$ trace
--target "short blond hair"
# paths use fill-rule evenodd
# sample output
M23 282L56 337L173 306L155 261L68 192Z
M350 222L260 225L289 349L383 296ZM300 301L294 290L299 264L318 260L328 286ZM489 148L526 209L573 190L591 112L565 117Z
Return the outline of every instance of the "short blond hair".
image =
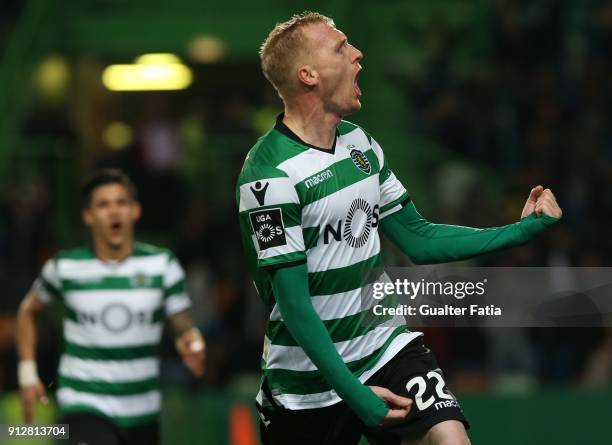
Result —
M307 25L323 23L335 28L335 24L332 19L317 12L305 11L300 14L293 15L289 20L277 24L262 44L260 50L261 67L265 76L271 83L285 102L296 86L294 74L297 58L305 49L305 39L301 29Z

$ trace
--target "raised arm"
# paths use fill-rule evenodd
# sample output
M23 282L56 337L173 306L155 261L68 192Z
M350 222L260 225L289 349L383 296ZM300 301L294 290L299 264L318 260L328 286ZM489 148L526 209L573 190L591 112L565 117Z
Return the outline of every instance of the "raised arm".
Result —
M380 226L382 233L397 246L416 264L430 264L461 260L504 248L517 246L532 240L536 235L557 222L561 215L561 211L549 189L544 190L539 186L532 190L523 210L520 221L505 226L481 229L468 227L432 223L423 218L409 199L404 202L401 209L383 219Z

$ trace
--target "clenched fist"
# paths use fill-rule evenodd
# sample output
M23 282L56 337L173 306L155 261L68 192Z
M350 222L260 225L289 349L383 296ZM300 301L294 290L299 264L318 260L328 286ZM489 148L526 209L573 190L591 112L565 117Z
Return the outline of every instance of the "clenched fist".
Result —
M521 216L523 218L535 212L537 216L547 215L556 218L561 218L562 214L562 211L558 204L554 195L551 190L547 188L545 190L540 184L532 189L523 209Z
M205 357L206 343L200 332L197 328L192 328L181 335L175 342L175 346L185 365L195 377L200 377L204 374L205 366Z

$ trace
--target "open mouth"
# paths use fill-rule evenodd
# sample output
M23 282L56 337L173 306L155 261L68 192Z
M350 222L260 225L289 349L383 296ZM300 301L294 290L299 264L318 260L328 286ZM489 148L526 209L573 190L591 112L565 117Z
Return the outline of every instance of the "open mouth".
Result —
M111 233L114 235L119 234L122 228L122 226L121 222L113 222L115 223L111 223Z
M355 92L358 97L362 95L361 89L360 88L358 84L358 80L361 72L361 68L360 68L357 73L354 80L354 86Z

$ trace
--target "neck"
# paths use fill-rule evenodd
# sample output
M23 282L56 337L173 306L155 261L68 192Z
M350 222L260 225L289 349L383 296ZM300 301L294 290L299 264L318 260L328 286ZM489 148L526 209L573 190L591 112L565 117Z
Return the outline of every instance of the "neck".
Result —
M331 149L333 147L336 135L336 128L341 119L339 115L334 113L326 112L321 103L307 103L308 99L303 101L297 101L290 105L285 105L285 113L283 121L291 130L305 142L317 147Z
M96 256L101 260L107 262L116 262L121 261L132 255L133 251L133 240L127 241L118 246L114 246L100 239L94 239L94 247Z

